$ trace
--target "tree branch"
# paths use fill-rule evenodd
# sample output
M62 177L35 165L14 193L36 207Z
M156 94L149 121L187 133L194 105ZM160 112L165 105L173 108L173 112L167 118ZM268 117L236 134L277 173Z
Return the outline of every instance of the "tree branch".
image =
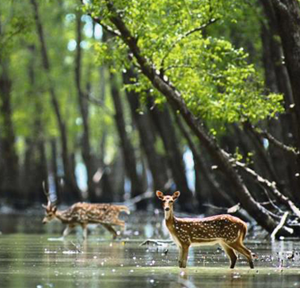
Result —
M274 230L271 235L272 242L273 241L275 240L275 237L277 233L284 225L286 223L289 212L285 212L280 221L278 225ZM289 233L292 234L293 234L293 229L291 228L287 228L289 229Z
M265 138L275 146L282 150L283 151L288 153L294 156L299 157L300 157L300 153L298 152L296 148L286 145L278 140L269 133L266 131L260 131L260 129L249 123L248 126L254 134L255 133L258 137L263 138Z
M270 190L280 201L282 203L289 207L294 213L296 216L300 218L300 211L298 207L287 197L280 192L277 188L275 182L271 182L257 174L256 172L245 165L245 164L235 160L236 159L232 159L235 164L253 177L254 177L257 182L264 187Z
M102 28L114 36L118 36L120 37L121 35L119 31L115 30L111 27L110 26L103 23L99 17L92 16L92 13L90 12L86 12L86 14L90 16L93 20L95 22L102 26ZM80 0L80 1L82 5L82 6L86 6L83 0Z
M278 207L270 197L267 190L263 187L262 188L266 195L269 201L268 200L268 204L269 204L275 209L279 212L283 214L285 212L281 210L280 207Z
M293 155L294 156L299 157L300 155L299 150L298 152L296 148L289 146L288 146L278 140L269 133L266 131L264 131L260 132L255 129L254 131L258 133L263 137L267 139L275 146L288 153Z
M163 57L161 61L160 68L163 72L164 70L164 63L166 59L174 48L178 43L192 34L196 32L202 31L204 29L210 25L216 22L219 19L210 19L209 22L204 24L189 31L188 31L182 35L176 40L175 40L167 51L165 55Z
M120 32L116 30L115 30L111 27L110 26L103 23L99 17L96 17L92 16L92 13L87 13L93 20L95 22L102 26L103 29L114 36L119 37L121 36Z
M164 69L163 68L163 72L165 72L169 70L180 68L184 68L188 69L186 68L193 69L197 68L199 67L187 64L183 64L181 65L171 65L167 67Z
M91 103L98 106L99 107L100 107L104 110L105 110L107 114L113 117L114 115L113 111L108 107L107 107L103 101L104 100L98 99L92 96L87 94L83 94L83 98L84 97Z

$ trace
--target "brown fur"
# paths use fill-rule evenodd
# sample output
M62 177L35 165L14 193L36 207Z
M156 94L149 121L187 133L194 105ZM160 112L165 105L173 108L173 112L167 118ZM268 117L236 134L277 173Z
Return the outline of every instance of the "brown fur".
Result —
M231 263L230 268L234 268L237 259L236 252L240 253L246 257L249 263L250 268L254 268L251 252L245 247L243 243L247 230L247 224L240 219L231 215L226 214L213 216L200 219L198 218L176 218L173 214L173 203L180 195L179 191L175 192L172 196L165 196L162 192L157 191L157 197L162 200L165 213L165 217L166 225L171 235L179 249L179 266L185 268L187 261L189 247L192 245L203 245L220 244L230 259Z
M125 222L119 219L119 213L123 211L129 213L128 207L120 205L104 204L94 204L86 203L82 202L76 203L69 208L63 211L58 211L55 205L53 207L49 201L48 205L43 207L46 209L46 215L43 220L44 225L54 219L57 219L67 226L62 235L66 237L75 226L80 225L84 230L84 238L88 237L87 236L87 224L100 224L104 227L116 238L117 233L112 226L118 226L125 227Z

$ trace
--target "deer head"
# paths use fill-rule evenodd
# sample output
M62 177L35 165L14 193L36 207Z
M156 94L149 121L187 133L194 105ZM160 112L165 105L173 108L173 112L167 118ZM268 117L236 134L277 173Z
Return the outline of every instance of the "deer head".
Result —
M163 204L163 208L165 213L165 218L168 219L173 212L173 205L175 200L180 196L180 192L178 191L174 192L172 196L168 195L164 195L161 191L156 191L156 196L161 200Z
M55 219L56 215L55 216L57 209L56 204L51 202L49 192L46 188L45 182L43 182L43 189L48 201L47 205L42 204L42 206L45 210L45 216L42 221L43 224L45 224L49 222L54 219Z

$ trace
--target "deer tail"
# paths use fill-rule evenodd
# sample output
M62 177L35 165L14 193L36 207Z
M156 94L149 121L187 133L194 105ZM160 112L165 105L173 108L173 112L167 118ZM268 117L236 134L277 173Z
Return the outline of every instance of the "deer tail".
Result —
M244 225L242 225L241 234L241 240L243 241L244 240L247 233L247 225L245 223L241 223Z

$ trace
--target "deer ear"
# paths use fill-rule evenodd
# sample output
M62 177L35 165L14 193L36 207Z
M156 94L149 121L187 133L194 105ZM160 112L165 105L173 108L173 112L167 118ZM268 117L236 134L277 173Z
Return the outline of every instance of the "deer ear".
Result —
M174 192L174 194L172 196L173 200L175 200L180 196L180 192L178 191Z
M55 206L52 208L52 212L55 213L57 211L57 207Z
M164 195L161 191L157 190L156 192L156 196L161 200L163 199Z

